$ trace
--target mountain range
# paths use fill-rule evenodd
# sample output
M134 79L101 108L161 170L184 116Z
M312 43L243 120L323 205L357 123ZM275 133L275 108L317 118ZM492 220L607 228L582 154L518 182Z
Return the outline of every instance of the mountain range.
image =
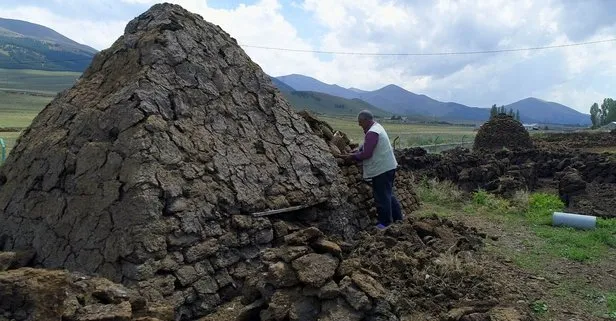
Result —
M347 88L334 84L328 84L304 75L293 74L279 77L271 77L274 84L296 109L309 109L318 113L341 115L355 114L363 109L369 109L379 116L408 116L414 120L482 122L489 118L490 109L463 105L455 102L442 102L421 94L415 94L394 84L387 85L377 90L369 91L356 88ZM18 20L0 18L0 68L11 69L27 69L59 71L84 71L90 63L97 50L74 41L45 26ZM531 123L574 124L585 125L590 124L590 117L567 106L534 98L528 98L505 106L508 109L519 110L522 122Z
M83 71L90 63L97 50L74 41L45 26L18 20L0 18L0 68L11 69L27 69L59 71Z
M360 99L391 114L406 116L422 116L435 119L450 121L484 121L488 119L490 114L490 108L484 107L474 107L452 102L442 102L420 94L413 93L393 84L388 85L382 88L372 91L368 91L355 88L346 88L333 84L326 84L314 78L297 74L276 77L277 81L298 91L320 92L349 99ZM522 122L529 123L538 123L584 125L590 124L590 118L588 114L581 113L564 105L531 97L506 105L506 109L519 110Z

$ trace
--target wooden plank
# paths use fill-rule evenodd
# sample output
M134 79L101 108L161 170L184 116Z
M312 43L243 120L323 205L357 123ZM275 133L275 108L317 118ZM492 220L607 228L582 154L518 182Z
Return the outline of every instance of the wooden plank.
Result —
M284 208L259 212L254 213L250 214L255 217L259 217L273 215L283 213L291 212L311 207L324 203L326 201L325 199L309 204L307 204L295 206Z

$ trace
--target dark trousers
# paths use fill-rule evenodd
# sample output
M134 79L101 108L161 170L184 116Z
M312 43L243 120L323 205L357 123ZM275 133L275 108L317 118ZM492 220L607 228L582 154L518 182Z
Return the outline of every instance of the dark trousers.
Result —
M386 226L390 225L391 223L402 219L402 214L400 205L393 192L395 173L395 169L394 169L374 177L372 179L373 196L376 204L378 216L378 222Z

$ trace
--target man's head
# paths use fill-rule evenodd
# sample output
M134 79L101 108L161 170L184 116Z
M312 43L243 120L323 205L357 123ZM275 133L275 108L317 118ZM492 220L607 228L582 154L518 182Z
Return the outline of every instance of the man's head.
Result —
M362 110L358 115L358 124L365 130L369 129L370 127L373 123L373 115L370 111L366 110Z

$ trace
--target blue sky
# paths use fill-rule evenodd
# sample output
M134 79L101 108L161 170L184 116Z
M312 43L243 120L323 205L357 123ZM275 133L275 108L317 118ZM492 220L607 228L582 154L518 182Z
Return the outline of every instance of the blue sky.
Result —
M616 0L610 0L414 0L206 0L169 0L203 16L206 20L218 24L241 44L309 50L384 53L423 53L521 48L592 41L616 38ZM328 83L371 90L393 83L412 91L445 101L453 101L473 106L488 107L494 104L507 104L530 96L562 103L587 113L591 104L616 95L616 41L579 47L497 54L450 56L375 57L288 52L244 47L247 53L268 73L275 76L296 73L308 75ZM0 17L25 20L47 26L77 41L99 49L107 48L121 35L126 24L156 2L148 0L4 0L0 4Z

